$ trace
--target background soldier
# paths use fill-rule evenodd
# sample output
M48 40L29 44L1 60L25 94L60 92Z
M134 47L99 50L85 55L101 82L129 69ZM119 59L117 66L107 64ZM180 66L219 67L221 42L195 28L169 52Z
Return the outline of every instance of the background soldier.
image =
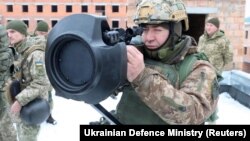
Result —
M39 21L36 28L34 32L34 36L43 36L45 39L45 41L44 41L46 45L47 39L47 38L49 31L49 25L44 21ZM53 108L53 104L52 91L53 87L51 85L51 87L48 93L49 93L49 102L51 107L51 111ZM54 125L58 123L57 122L52 116L52 114L50 114L50 115L46 121L46 122Z
M17 137L15 128L14 127L13 123L10 116L9 111L10 106L7 100L7 98L5 94L4 94L6 91L4 87L7 80L11 75L10 72L10 67L13 63L13 55L11 49L7 46L9 45L7 35L5 28L1 25L0 26L0 141L17 141Z
M21 120L20 115L21 108L32 101L38 98L48 99L48 91L50 84L46 74L45 68L44 57L44 44L33 44L27 41L27 27L25 23L19 20L13 20L8 23L6 28L11 45L13 45L16 52L15 63L14 61L16 71L13 77L20 82L21 87L21 91L15 96L15 100L11 106L11 111L15 117L17 124L17 128L19 141L36 141L38 133L40 129L40 124L30 124ZM33 49L37 47L39 49Z
M34 32L34 36L42 35L43 36L47 37L49 30L49 25L44 21L39 21L37 24L37 26Z
M226 70L225 66L231 63L233 59L233 55L231 43L230 42L225 35L224 31L219 29L220 25L220 22L218 18L216 17L215 17L207 20L205 26L205 31L203 35L199 38L198 47L198 51L200 52L204 52L207 56L209 60L214 66L218 71L220 74L225 68Z

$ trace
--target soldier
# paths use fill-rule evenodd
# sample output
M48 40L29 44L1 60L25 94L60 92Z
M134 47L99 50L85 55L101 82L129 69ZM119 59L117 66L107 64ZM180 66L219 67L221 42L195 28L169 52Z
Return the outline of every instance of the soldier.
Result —
M10 106L8 102L5 94L5 90L4 86L7 80L11 75L10 72L10 68L13 63L13 55L11 50L8 46L8 40L5 28L1 25L0 26L0 141L17 141L17 134L10 116L9 111Z
M200 52L204 52L207 56L212 65L216 68L219 73L221 73L225 68L226 70L225 66L231 63L233 59L232 47L230 42L225 35L224 31L219 29L220 25L220 22L218 18L216 17L212 17L214 18L209 18L206 22L205 27L205 31L203 35L199 38L198 47L198 51Z
M127 78L130 83L123 90L123 94L117 106L116 113L117 119L123 124L203 124L215 110L218 101L217 76L215 68L207 61L206 56L202 53L197 53L197 48L193 38L182 34L182 28L187 31L189 27L188 18L184 3L180 0L143 0L138 4L134 22L143 28L142 38L143 44L141 47L130 45L127 46L127 55L128 59Z
M26 122L20 118L20 112L23 107L35 99L40 98L48 100L48 91L50 84L46 74L45 68L44 57L44 44L37 44L37 45L27 42L27 27L25 23L19 20L13 20L8 23L6 27L11 46L12 44L16 51L15 62L14 60L15 68L15 73L13 77L20 82L21 91L15 96L15 100L11 106L11 111L16 119L17 125L17 129L19 141L36 141L40 128L40 124L30 124ZM34 50L35 47L39 49Z
M34 36L41 35L47 37L49 31L49 27L47 23L44 21L39 21L37 24L37 26L34 32Z
M46 42L49 30L49 25L44 21L39 21L37 24L37 26L34 32L34 36L44 36L45 38L45 42ZM49 93L49 100L51 108L52 111L53 105L52 90L53 89L51 85L51 88L48 93ZM46 122L54 125L57 124L57 121L53 118L51 114L50 114L49 118L46 121Z

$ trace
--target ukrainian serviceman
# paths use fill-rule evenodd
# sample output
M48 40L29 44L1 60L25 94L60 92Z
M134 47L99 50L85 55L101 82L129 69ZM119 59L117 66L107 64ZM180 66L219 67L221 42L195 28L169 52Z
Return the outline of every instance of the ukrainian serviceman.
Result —
M137 47L130 45L127 46L128 67L127 72L127 78L131 85L123 88L123 94L120 101L117 106L116 113L117 119L123 124L203 124L215 110L218 101L217 76L215 68L207 61L206 56L202 53L197 53L197 48L192 37L188 36L182 34L182 28L187 31L189 27L188 19L184 3L180 0L143 0L138 4L134 22L143 28L142 39L144 47Z
M27 27L23 21L17 20L13 20L8 23L6 27L10 43L16 51L16 56L14 64L15 66L15 73L13 77L20 82L21 91L15 96L15 99L11 107L11 111L13 114L17 123L17 128L19 141L36 141L40 128L40 124L31 124L26 122L20 118L20 112L23 107L32 101L38 98L48 99L48 91L50 84L46 74L45 68L44 55L44 44L33 44L27 41Z
M16 131L15 129L9 113L10 106L6 96L5 94L6 90L5 87L5 83L6 83L8 78L11 76L10 72L10 68L13 63L13 59L14 59L12 51L8 46L9 44L6 30L5 30L4 26L0 25L0 140L3 141L17 141L17 136Z
M216 17L214 17L207 20L205 26L205 31L203 35L199 38L198 47L198 51L200 52L204 52L207 56L209 60L214 66L218 71L220 74L225 68L225 66L231 63L233 59L233 55L231 43L225 35L224 31L219 29L220 25L220 22L218 18Z
M44 40L45 44L46 42L49 31L49 27L48 23L47 23L44 21L39 21L37 24L36 28L34 32L34 34L31 38L31 40L33 39L40 38L44 38L45 42ZM52 111L53 107L54 103L53 105L52 91L53 87L51 85L51 87L48 93L49 93L49 101L51 109ZM58 123L57 122L52 116L51 114L46 121L48 122L46 123L50 123L54 125Z
M40 35L47 37L47 35L49 31L49 25L44 21L39 21L37 24L37 26L34 32L34 34L35 36Z

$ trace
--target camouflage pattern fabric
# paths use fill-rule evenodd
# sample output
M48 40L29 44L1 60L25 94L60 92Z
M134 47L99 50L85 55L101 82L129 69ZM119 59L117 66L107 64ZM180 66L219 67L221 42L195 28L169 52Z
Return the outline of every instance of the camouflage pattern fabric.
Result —
M147 61L148 56L144 55L146 67L131 84L132 87L125 88L121 99L117 106L117 117L120 122L124 124L203 124L215 111L218 100L218 96L216 94L218 86L217 74L215 69L209 62L202 59L202 56L198 57L196 61L188 61L190 54L195 55L193 51L195 47L192 42L186 42L184 38L181 38L184 43L179 47L183 50L189 49L184 53L180 53L179 61L170 65L163 60L155 59L151 64ZM183 71L188 71L188 73L180 73ZM183 68L180 64L184 64ZM162 63L159 66L158 63Z
M140 1L139 6L138 4L134 20L135 24L159 24L167 21L170 22L174 22L176 23L183 20L184 22L185 31L189 29L188 19L184 3L183 4L182 0L142 0L144 1Z
M3 141L17 141L17 137L16 130L14 127L13 122L10 116L9 109L9 108L2 112L2 107L0 107L1 108L0 123L1 127L0 128L0 140Z
M31 46L35 44L35 45L39 45L44 47L45 49L46 45L46 40L45 36L28 36L27 39L26 46Z
M40 50L36 50L29 54L27 58L24 63L23 61L25 54L28 50L30 48L34 47L35 42L32 46L32 44L33 43L29 43L28 38L21 43L14 47L18 53L18 57L17 55L14 65L15 63L15 68L20 68L14 70L18 70L14 76L17 79L21 80L21 92L15 97L22 106L26 105L28 103L38 97L40 97L44 98L48 100L48 90L50 87L50 83L47 77L45 69L45 52ZM40 125L29 125L23 122L20 118L21 117L14 117L15 120L16 118L19 140L20 141L36 141L37 139L37 135L40 128ZM22 75L17 75L20 74Z
M1 24L0 26L0 141L17 141L17 136L16 131L13 125L13 123L10 116L9 111L10 106L8 102L7 103L7 99L4 94L5 92L5 88L4 88L6 81L10 76L10 66L12 65L13 61L13 57L12 52L10 48L8 48L8 40L7 35L5 29Z
M20 122L17 127L17 129L19 141L37 141L37 136L39 132L40 128L40 126L32 125L27 125L26 123L22 122Z
M172 85L168 82L167 78L157 71L150 68L145 68L144 70L132 83L137 94L144 103L151 109L164 121L169 124L200 124L204 123L207 118L215 111L218 99L213 99L212 95L213 91L214 80L216 80L216 73L213 66L206 61L198 60L193 66L191 73L187 77L181 85L180 89L177 89Z
M28 45L26 46L34 44L43 46L45 50L46 46L47 38L47 36L37 35L33 35L35 36L29 36L27 40L28 41L27 43ZM53 103L52 92L53 88L51 84L50 83L50 88L48 90L48 101L50 105L51 111L52 111L54 105Z
M181 73L174 76L174 73L165 74L161 73L164 68L156 69L156 63L151 65L151 67L146 66L142 72L136 77L131 84L131 89L126 91L118 104L117 111L117 117L121 123L130 124L203 124L215 111L218 99L214 93L217 87L217 74L215 69L208 61L200 60L196 60L191 66L189 72L181 82L177 85L171 84L171 78L178 80L182 78ZM176 25L179 21L184 21L184 29L188 30L188 19L184 3L180 0L143 0L137 7L134 23L137 24L157 24L165 22L169 22ZM196 46L183 36L178 38L178 42L170 42L175 44L175 49L171 51L168 47L173 47L167 42L159 48L155 52L151 51L143 52L145 58L152 59L174 67L173 71L180 72L181 67L178 67L177 63L187 59L187 55L195 52ZM164 53L164 57L157 57L159 54L154 55L149 53ZM128 122L121 120L123 117L127 117ZM174 39L172 34L168 39L169 40ZM147 122L140 122L144 120ZM161 67L159 64L157 67ZM146 112L141 112L143 110Z
M223 31L222 30L218 30L213 36L209 38L207 34L205 33L199 38L198 47L198 51L200 52L204 52L207 56L212 65L216 68L219 73L221 73L226 65L233 61L233 56L232 47L230 43L230 42L226 37Z

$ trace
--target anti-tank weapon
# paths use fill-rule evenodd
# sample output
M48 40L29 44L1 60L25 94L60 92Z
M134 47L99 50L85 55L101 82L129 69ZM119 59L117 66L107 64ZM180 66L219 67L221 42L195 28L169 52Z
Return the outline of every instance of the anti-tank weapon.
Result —
M49 33L46 48L45 57L46 69L49 79L55 90L57 95L65 98L79 101L83 101L94 106L98 110L109 119L113 118L99 103L107 98L117 89L126 83L127 67L126 44L135 36L140 33L139 29L131 28L123 31L122 29L110 29L110 28L105 17L85 14L74 14L64 18L57 23ZM120 124L114 117L111 121L116 124Z

